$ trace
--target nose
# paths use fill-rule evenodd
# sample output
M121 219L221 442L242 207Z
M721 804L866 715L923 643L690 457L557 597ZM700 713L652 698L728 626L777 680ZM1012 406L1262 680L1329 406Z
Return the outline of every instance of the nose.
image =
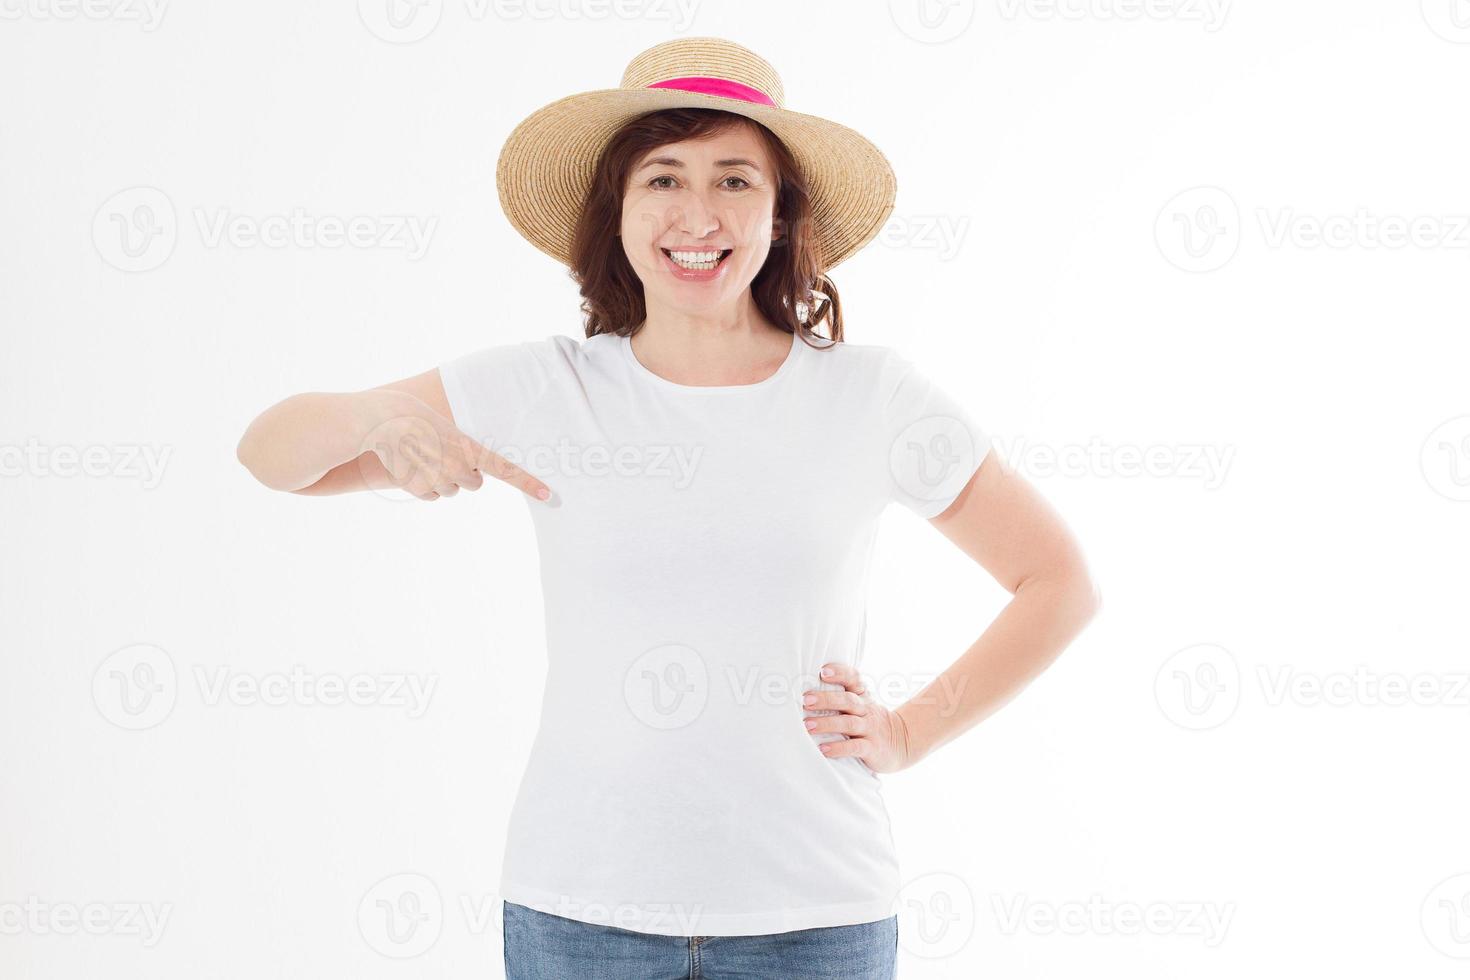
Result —
M680 232L694 239L701 239L720 229L720 223L715 211L699 192L693 191L682 196L681 201L673 206L672 222Z

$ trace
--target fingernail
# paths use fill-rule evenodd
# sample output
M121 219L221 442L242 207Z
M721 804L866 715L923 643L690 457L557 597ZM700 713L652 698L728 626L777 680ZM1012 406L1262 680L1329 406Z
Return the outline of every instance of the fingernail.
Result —
M803 705L810 705L815 703L816 699L814 695L806 695L803 699Z
M832 676L833 672L832 668L828 667L823 667L821 670L821 675L824 677L828 677Z
M813 730L816 726L816 720L809 720L805 722L805 727L809 730Z
M536 497L542 500L547 500L550 495L550 491L545 488L541 488L536 491Z

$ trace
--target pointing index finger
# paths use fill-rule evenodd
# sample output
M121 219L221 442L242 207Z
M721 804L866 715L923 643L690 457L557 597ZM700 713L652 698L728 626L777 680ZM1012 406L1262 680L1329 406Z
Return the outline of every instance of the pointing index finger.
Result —
M475 440L466 437L473 447L472 458L476 469L483 473L515 486L534 498L544 501L549 500L551 493L550 488L543 482L514 463Z

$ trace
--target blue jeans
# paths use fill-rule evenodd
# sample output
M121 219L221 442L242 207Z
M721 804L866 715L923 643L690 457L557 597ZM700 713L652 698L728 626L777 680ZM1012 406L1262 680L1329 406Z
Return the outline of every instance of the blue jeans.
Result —
M649 934L562 917L507 901L503 903L505 973L507 980L761 980L891 980L895 975L898 933L897 916L860 924L815 928L763 935L682 937Z

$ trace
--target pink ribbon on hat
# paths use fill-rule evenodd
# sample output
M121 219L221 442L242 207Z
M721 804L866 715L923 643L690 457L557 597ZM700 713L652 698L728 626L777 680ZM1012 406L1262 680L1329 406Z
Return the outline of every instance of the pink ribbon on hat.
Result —
M734 81L715 77L699 76L686 76L653 83L646 88L668 88L728 98L775 107L774 101L759 90Z

